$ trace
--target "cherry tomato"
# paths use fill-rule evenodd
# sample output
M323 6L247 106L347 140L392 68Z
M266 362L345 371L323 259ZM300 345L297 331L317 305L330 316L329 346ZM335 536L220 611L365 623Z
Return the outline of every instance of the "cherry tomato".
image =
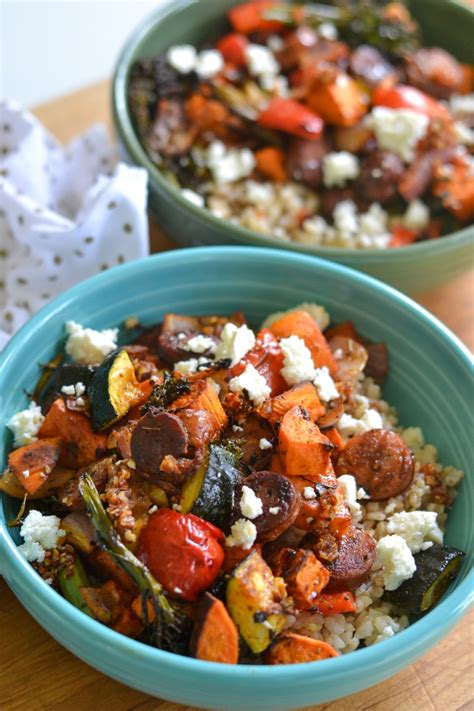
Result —
M246 58L245 51L248 44L248 40L244 35L237 33L229 33L220 39L216 46L223 56L226 61L231 63L236 67L240 67L246 65Z
M322 118L302 103L288 98L275 97L271 100L266 108L258 115L258 123L262 126L269 129L278 130L310 140L316 140L320 136L324 126Z
M266 379L267 383L271 390L271 396L273 397L285 391L288 387L280 372L283 365L284 358L283 353L276 337L268 329L263 329L257 334L255 346L237 365L232 368L231 373L232 376L239 376L245 369L246 365L250 364L254 366L259 373Z
M403 85L391 86L381 83L375 90L372 96L372 102L374 106L383 106L395 109L407 108L432 118L449 119L449 113L445 107L437 101L421 91L411 86Z
M182 514L170 509L163 508L152 514L140 536L138 550L138 556L149 568L151 572L167 591L177 598L188 601L195 601L199 595L213 583L220 571L224 558L223 544L224 536L220 529L193 514Z

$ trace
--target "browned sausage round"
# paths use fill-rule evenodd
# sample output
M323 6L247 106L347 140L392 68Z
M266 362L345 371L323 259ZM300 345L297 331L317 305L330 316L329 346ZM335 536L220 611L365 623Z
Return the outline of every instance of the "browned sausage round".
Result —
M341 538L338 545L338 555L335 560L324 563L330 573L330 580L324 592L335 592L355 589L367 579L376 557L376 542L370 533L358 528L352 527Z
M447 99L454 93L461 91L464 79L463 68L453 56L441 48L434 47L421 49L414 53L407 55L406 60L406 72L409 83L423 91L439 99Z
M150 408L149 412L140 419L132 434L131 443L132 456L138 468L149 474L159 474L162 460L167 455L171 455L177 459L187 453L188 443L188 435L179 417L175 414Z
M357 77L363 80L371 86L375 86L385 77L395 72L394 68L383 56L377 48L367 45L361 45L352 52L350 59L350 71Z
M338 477L344 474L353 474L359 486L363 487L371 500L383 500L397 495L406 490L411 483L414 473L414 456L399 435L389 430L375 429L358 435L349 441L339 457L336 466L336 472Z
M243 484L253 490L256 495L262 502L263 513L252 521L257 529L257 538L258 542L273 541L292 525L298 515L301 505L301 496L289 478L277 473L266 471L259 471L245 478Z
M400 157L395 154L388 151L375 150L361 161L360 173L356 183L356 189L360 197L370 202L377 202L383 204L391 200L396 195L399 181L404 173L404 164Z
M290 177L296 181L314 188L320 186L322 179L322 165L324 156L330 149L326 139L320 139L311 141L300 138L293 138L289 145L286 156L286 167Z

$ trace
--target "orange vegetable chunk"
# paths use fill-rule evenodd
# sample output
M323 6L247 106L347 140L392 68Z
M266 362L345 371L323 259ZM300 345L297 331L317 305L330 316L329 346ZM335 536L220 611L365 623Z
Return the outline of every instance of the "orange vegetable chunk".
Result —
M312 422L304 409L296 405L286 413L281 422L279 433L279 451L282 464L285 474L292 476L313 476L315 481L324 481L330 464L331 453L333 449L333 445L329 439L321 433L316 424Z
M291 664L315 661L332 657L339 656L337 651L333 647L327 643L294 633L287 632L278 636L264 655L264 660L266 664Z
M24 488L30 494L34 494L45 482L48 476L57 464L61 450L61 439L56 437L41 439L30 444L19 448L11 452L8 457L8 465Z
M293 311L283 316L272 324L271 323L270 329L273 334L279 338L286 338L293 335L301 338L311 353L315 367L327 366L332 375L337 374L337 363L323 334L314 320L306 311Z

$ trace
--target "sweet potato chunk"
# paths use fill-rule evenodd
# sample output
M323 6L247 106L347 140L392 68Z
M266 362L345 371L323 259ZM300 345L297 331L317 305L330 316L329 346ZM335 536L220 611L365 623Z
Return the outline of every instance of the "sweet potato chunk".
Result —
M58 462L62 466L69 468L76 469L95 461L107 451L107 435L92 432L90 420L85 415L68 409L63 399L59 398L53 402L39 431L39 438L52 437L60 437L62 441L61 451Z
M197 616L190 644L191 655L198 659L235 665L238 661L239 649L237 629L224 604L209 593L205 593L200 601L197 612Z
M267 419L274 425L293 407L298 405L304 408L308 414L311 420L315 420L325 412L325 408L322 404L318 396L315 386L309 382L305 382L294 386L285 392L273 398L261 408L261 415Z
M265 664L290 664L315 661L332 657L339 656L337 651L333 647L327 643L304 636L288 632L279 636L273 643L266 653L264 658Z
M368 107L367 96L354 79L341 71L332 81L327 81L323 75L317 78L311 87L307 102L310 108L317 113L329 124L348 127L357 124L367 111Z
M41 499L51 496L55 489L64 485L76 474L73 470L56 466L46 479L42 479L42 483L40 487L33 492L29 492L29 500ZM13 497L19 499L23 499L25 492L25 488L13 472L7 468L0 477L0 490Z
M322 434L316 424L312 422L304 409L297 406L289 410L282 419L279 434L279 449L281 461L285 474L292 476L307 476L318 478L324 483L324 478L330 464L330 460L333 444L327 437Z
M293 598L296 605L299 609L308 610L315 606L318 593L326 586L329 581L330 575L328 571L310 550L298 549L295 554L287 559L283 577L287 585L287 592Z
M306 311L292 311L271 324L270 329L273 334L279 338L286 338L293 335L301 338L311 353L315 367L319 367L326 366L334 376L337 372L337 363L323 334L314 320Z
M57 437L45 438L19 448L11 452L8 457L8 463L9 467L16 476L23 487L30 494L34 494L45 482L49 475L56 465L61 451L61 439Z
M185 408L195 410L203 410L210 414L213 428L216 433L223 429L227 424L227 416L223 408L219 398L211 383L207 380L196 380L191 387L191 392L183 395L176 399L172 405L172 410L177 410Z

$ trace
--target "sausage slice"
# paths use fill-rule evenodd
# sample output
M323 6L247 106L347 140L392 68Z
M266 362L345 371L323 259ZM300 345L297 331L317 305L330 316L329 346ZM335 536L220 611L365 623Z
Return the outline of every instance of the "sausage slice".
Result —
M131 443L132 456L138 468L150 474L159 474L162 460L167 455L171 455L177 459L186 453L188 446L188 435L179 417L175 414L150 408L149 412L140 419L132 434Z
M414 476L414 456L399 435L389 430L375 429L359 435L350 440L340 455L336 464L336 472L338 477L344 474L352 474L356 480L358 485L364 488L371 500L383 500L400 494L408 488Z
M252 520L257 529L257 540L261 542L274 540L293 524L299 512L301 505L301 497L293 483L285 476L274 472L262 471L246 477L243 483L254 491L257 497L261 498L263 513L259 516Z
M338 557L332 561L324 563L330 574L330 580L324 592L335 592L355 589L367 579L376 557L376 542L370 533L358 528L352 527L341 538L338 545Z

